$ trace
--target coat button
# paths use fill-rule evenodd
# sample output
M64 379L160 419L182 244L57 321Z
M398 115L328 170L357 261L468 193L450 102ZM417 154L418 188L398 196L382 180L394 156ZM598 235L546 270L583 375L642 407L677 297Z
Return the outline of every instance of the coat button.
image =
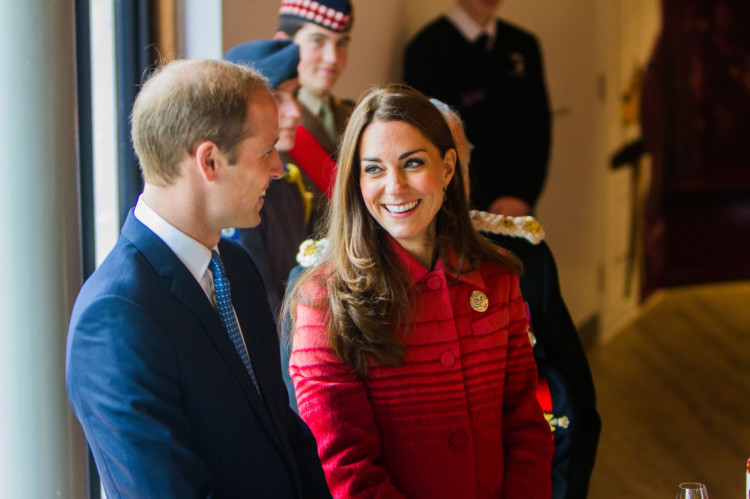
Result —
M433 291L440 289L442 286L442 281L440 277L436 275L433 275L427 278L426 284L427 288Z
M442 364L446 367L449 367L453 365L456 359L455 355L451 352L445 352L441 354L440 360Z
M467 439L466 435L464 431L459 430L452 433L450 437L450 443L453 447L460 448L465 447L467 443Z

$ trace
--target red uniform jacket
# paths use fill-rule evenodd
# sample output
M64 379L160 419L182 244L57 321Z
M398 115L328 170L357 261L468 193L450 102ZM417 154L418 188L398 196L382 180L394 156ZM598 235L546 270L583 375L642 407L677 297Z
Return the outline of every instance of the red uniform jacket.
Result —
M397 244L392 244L419 291L413 320L406 337L406 359L400 367L386 367L371 362L369 378L362 380L333 354L325 337L324 310L300 304L297 309L297 321L290 366L301 415L313 431L329 485L334 497L433 497L549 498L552 436L535 397L536 367L526 330L526 318L517 277L496 262L484 262L480 270L455 277L440 259L432 272L422 266ZM469 296L478 289L488 297L489 308L483 312L472 309ZM321 297L324 291L314 285L307 289Z

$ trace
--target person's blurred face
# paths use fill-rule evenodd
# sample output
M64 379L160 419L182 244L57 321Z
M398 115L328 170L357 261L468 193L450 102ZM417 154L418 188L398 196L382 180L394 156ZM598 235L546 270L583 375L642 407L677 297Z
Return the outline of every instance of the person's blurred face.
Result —
M451 148L443 157L435 145L411 125L401 121L375 121L366 127L362 134L360 142L360 187L363 199L368 211L376 221L410 253L428 267L435 243L436 216L443 203L444 190L452 178L455 168L455 151Z
M483 26L484 26L493 18L495 11L502 0L458 0L458 4L478 23Z
M274 89L273 93L278 105L279 137L276 147L278 151L286 152L293 148L295 141L296 132L301 120L301 115L299 106L295 97L295 93L299 85L298 77L286 80L281 83Z
M324 28L313 23L306 23L295 35L294 40L300 48L300 62L298 68L300 85L318 95L322 95L331 90L347 63L350 36L348 32L340 33Z

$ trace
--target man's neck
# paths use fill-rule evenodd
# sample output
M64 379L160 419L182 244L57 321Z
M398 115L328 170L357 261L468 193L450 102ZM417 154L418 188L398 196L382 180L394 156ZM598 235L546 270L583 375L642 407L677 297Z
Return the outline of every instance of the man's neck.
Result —
M217 245L221 236L221 229L215 230L206 223L205 206L198 200L193 200L177 185L161 186L145 183L142 198L150 208L176 229L199 242L209 249Z
M463 6L459 1L455 5L460 9L478 25L482 29L486 28L494 19L492 15L484 15L473 10L468 9Z
M482 34L486 34L491 41L494 41L496 34L496 26L494 22L489 22L484 28L478 24L460 4L456 3L446 12L446 17L463 36L468 42L473 43L477 41Z

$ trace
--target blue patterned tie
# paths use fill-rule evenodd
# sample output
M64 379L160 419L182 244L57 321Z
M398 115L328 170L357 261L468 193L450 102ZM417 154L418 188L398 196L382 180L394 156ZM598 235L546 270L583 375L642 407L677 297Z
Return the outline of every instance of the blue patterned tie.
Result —
M258 392L260 391L248 353L242 338L241 333L232 305L230 287L221 258L216 250L211 251L212 256L209 264L209 268L213 275L214 283L214 287L218 310L222 323L235 347Z

